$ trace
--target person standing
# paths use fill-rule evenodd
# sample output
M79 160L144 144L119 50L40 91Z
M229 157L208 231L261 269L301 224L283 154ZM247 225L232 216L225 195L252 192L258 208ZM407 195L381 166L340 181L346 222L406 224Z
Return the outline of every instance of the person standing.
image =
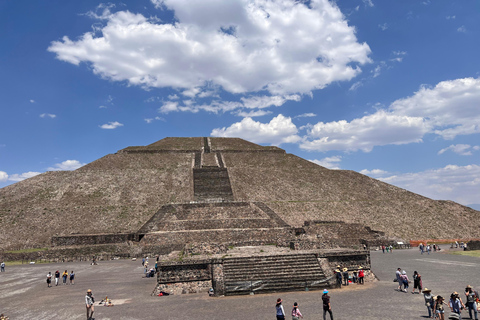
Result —
M345 268L343 268L343 272L342 276L344 281L344 285L349 285L349 277L348 270L345 266Z
M401 277L402 283L404 286L403 292L407 292L407 290L409 286L409 280L405 270L403 270L402 273Z
M336 281L337 287L341 288L342 284L342 274L340 270L338 269L336 269L335 272L336 277Z
M48 272L46 281L47 283L47 287L50 288L51 286L51 282L52 276L51 272Z
M282 303L282 299L280 298L277 299L276 308L276 316L277 320L284 320L285 318L285 314L284 309Z
M68 284L66 283L68 275L68 271L66 269L62 275L63 283L64 285Z
M365 277L364 271L362 267L359 267L358 276L358 284L362 284L363 286L364 282L364 275Z
M412 294L416 293L415 292L415 289L419 289L418 290L419 295L422 289L422 284L421 275L416 271L414 271L413 279L414 283L414 288L413 286Z
M452 293L450 298L449 305L452 313L458 314L458 319L461 320L462 320L461 314L461 310L465 308L465 307L463 303L459 297L459 295L457 292L453 292L455 293Z
M328 312L330 316L330 319L333 320L333 315L331 307L330 298L330 297L328 294L328 290L326 289L324 289L322 297L323 307L323 320L327 319L326 318L326 313Z
M468 285L465 290L466 300L466 307L468 308L469 312L470 319L473 319L472 316L472 310L475 316L474 320L478 320L478 316L477 309L476 301L478 297L478 292L473 289L471 285Z
M69 277L70 283L72 285L74 285L74 281L75 275L74 271L72 270Z
M428 311L428 318L433 318L433 316L432 309L434 304L434 300L430 289L426 288L423 291L425 303L426 306Z
M94 320L93 316L94 312L94 304L95 300L91 289L88 289L85 297L86 309L87 316L87 320Z
M58 286L60 275L60 274L59 270L57 270L54 275L55 277L55 285Z
M292 320L299 320L300 317L303 318L303 316L300 311L298 307L298 303L296 302L294 302L294 305L292 311Z
M0 272L5 272L5 264L3 260L0 265Z
M402 291L402 281L401 272L401 268L397 268L396 275L396 279L398 283L399 287L398 285L398 290L401 291Z
M424 251L424 247L423 243L420 243L419 248L421 254L423 255Z

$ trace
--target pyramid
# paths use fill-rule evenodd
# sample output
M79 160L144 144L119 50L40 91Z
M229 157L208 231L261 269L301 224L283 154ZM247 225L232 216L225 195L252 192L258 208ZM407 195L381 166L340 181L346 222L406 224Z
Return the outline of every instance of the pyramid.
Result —
M328 169L286 152L282 148L261 146L238 138L196 138L166 138L145 146L133 146L105 156L74 171L58 171L45 173L0 189L0 250L50 247L53 239L86 235L129 235L125 239L153 243L170 239L169 232L174 232L179 242L190 242L198 233L207 231L205 241L235 241L245 243L263 243L274 240L287 242L296 237L312 237L307 233L326 229L330 221L347 225L330 224L347 235L371 230L385 238L406 240L478 237L480 224L480 212L450 201L436 201L363 175L353 171ZM332 238L343 238L338 232Z

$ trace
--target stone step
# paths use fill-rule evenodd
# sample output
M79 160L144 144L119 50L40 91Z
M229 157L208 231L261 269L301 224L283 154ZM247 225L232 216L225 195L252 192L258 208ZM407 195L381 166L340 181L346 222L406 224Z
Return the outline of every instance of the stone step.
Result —
M316 260L316 256L313 254L292 254L288 255L283 255L261 256L246 257L234 258L226 258L224 261L224 265L227 265L231 263L249 262L266 261L286 261L304 259L311 259Z
M264 281L248 282L250 281L242 282L231 282L225 283L225 295L234 295L256 293L281 292L288 291L305 291L307 287L309 291L310 290L320 290L324 288L328 288L329 284L323 279L319 281L318 280L280 281Z
M276 226L275 223L268 219L204 219L198 221L192 220L170 221L164 223L159 226L159 230L169 231L188 230L198 230L219 229L242 228L271 228Z
M268 267L275 268L279 265L284 266L289 266L293 267L298 266L319 266L318 262L309 260L296 260L288 261L281 260L277 261L267 261L261 262L261 261L253 263L244 263L244 262L232 264L224 264L224 270L247 269L251 269Z
M224 276L225 281L238 281L257 280L280 279L292 280L311 279L324 279L325 277L324 272L308 272L310 271L298 272L296 270L294 274L290 273L275 273L277 274L267 273L269 274L263 273L264 274L253 273L250 275L237 275L233 276L227 275Z

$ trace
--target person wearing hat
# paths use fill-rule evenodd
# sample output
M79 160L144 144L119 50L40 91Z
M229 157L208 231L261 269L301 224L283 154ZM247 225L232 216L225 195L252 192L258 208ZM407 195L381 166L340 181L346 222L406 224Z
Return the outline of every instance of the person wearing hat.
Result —
M349 281L348 281L349 279L348 268L344 267L346 268L343 268L343 274L342 274L344 281L344 285L348 285L347 286L349 285Z
M444 315L445 311L444 309L444 305L446 305L442 296L438 295L436 298L434 305L434 307L435 313L438 319L439 320L445 320Z
M363 286L364 282L364 276L365 276L363 268L361 266L357 269L359 270L358 273L358 284L362 284Z
M401 279L402 283L404 286L403 292L407 292L407 290L409 286L409 280L405 270L402 271Z
M476 301L479 296L477 291L473 289L471 285L468 285L465 290L466 300L466 305L469 311L470 320L471 319L473 319L472 316L472 310L475 316L474 320L478 320L477 307Z
M327 319L326 318L326 313L328 312L330 316L330 319L333 320L333 316L330 301L330 297L328 294L328 290L326 289L324 289L322 297L323 307L323 320Z
M298 303L296 302L294 302L294 305L292 311L292 320L299 320L300 317L303 318L303 316L300 311L298 307Z
M336 281L337 287L341 288L342 284L342 274L338 267L335 271Z
M428 318L433 318L432 309L434 304L434 300L430 289L426 288L422 291L424 295L425 305L427 306L428 314Z
M285 318L285 314L284 309L282 303L282 299L280 298L277 299L276 308L276 316L277 320L284 320Z
M86 307L87 320L94 320L93 316L94 312L94 302L95 302L93 294L91 289L88 289L85 297Z
M452 313L454 313L458 315L458 319L461 320L461 310L465 308L465 307L459 296L458 292L453 292L450 297L449 305Z

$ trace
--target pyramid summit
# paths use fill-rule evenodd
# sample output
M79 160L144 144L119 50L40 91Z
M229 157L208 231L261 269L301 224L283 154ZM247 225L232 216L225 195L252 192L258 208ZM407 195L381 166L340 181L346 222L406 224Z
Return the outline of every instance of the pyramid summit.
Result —
M207 242L231 242L274 241L288 243L295 239L308 239L324 235L325 242L332 246L339 245L354 232L360 234L364 228L375 231L385 239L427 239L478 237L480 212L450 201L436 201L349 170L330 170L286 152L282 148L261 146L238 138L177 138L169 137L145 146L131 146L105 156L74 171L58 171L45 173L0 189L0 237L2 250L48 247L52 244L77 244L77 237L91 235L122 235L127 235L122 240L144 241L149 244L168 243L172 238L170 232L175 232L177 243L195 241L193 234L207 230L202 236ZM336 233L332 233L330 225L335 225Z

